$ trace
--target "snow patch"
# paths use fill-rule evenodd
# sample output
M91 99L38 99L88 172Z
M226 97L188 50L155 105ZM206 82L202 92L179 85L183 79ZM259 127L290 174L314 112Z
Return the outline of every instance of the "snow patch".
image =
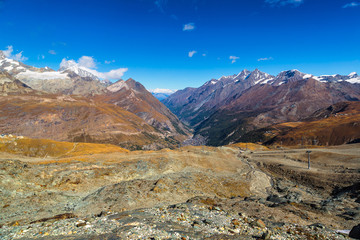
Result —
M20 79L35 80L40 80L57 79L69 79L69 78L66 73L56 72L36 72L27 70L24 72L22 72L16 75L16 77Z
M356 83L360 84L360 77L358 78L352 78L344 81L354 84Z

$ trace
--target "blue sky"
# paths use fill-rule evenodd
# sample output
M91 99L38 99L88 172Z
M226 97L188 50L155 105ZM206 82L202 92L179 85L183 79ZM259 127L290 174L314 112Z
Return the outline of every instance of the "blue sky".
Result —
M0 0L0 49L4 50L13 45L13 55L23 59L26 64L42 67L47 66L57 70L63 58L77 60L84 56L92 57L94 61L90 66L101 72L107 72L114 69L128 69L123 76L124 80L131 77L145 85L148 89L159 88L180 89L188 86L197 87L209 79L237 73L245 68L251 70L257 68L271 74L278 74L281 70L295 69L316 75L337 73L348 74L355 71L360 72L360 0L253 0L249 1L235 0L108 0L97 1L86 0Z

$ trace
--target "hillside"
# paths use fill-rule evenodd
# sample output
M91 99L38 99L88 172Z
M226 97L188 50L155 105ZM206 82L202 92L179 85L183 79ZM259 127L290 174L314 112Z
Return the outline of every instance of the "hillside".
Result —
M128 81L120 80L106 88L108 92L100 95L94 96L94 100L104 102L118 106L132 113L145 120L149 124L165 135L176 139L182 141L186 139L189 131L168 108L157 99L149 92L145 88L142 84L132 79L126 80Z
M129 149L178 146L176 141L167 141L164 135L153 127L146 123L144 120L120 107L102 102L98 102L81 97L76 97L53 95L15 95L13 96L0 97L0 132L6 134L12 134L25 136L35 138L42 138L60 141L90 142L99 143L109 143L124 147Z
M360 141L360 102L342 102L317 111L304 121L300 122L278 124L267 129L267 133L265 135L265 139L272 138L266 142L266 144L289 145L318 145L323 146L334 145L338 145Z

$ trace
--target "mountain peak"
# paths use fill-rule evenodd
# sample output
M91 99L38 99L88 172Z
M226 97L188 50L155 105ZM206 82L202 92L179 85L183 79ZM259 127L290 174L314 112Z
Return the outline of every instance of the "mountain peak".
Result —
M107 87L107 90L111 92L117 92L124 88L129 89L129 87L125 81L121 79Z
M359 75L355 72L353 72L348 75L348 76L352 78L355 77L357 77Z
M0 59L5 59L5 53L4 55L3 51L0 50Z
M81 77L88 77L94 80L100 81L99 77L92 73L90 69L83 67L77 65L75 61L70 60L65 64L60 67L59 72L72 72L80 76Z

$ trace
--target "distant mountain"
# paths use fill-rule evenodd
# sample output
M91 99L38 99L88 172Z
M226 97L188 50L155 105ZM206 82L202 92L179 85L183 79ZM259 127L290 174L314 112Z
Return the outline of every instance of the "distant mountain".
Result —
M199 88L187 88L183 90L180 90L173 94L162 102L182 120L192 126L196 126L206 119L220 107L224 105L232 98L240 94L247 89L257 84L260 84L268 82L274 79L274 76L267 74L256 69L253 72L245 70L236 75L224 76L218 79L213 79L207 82Z
M314 77L313 75L302 73L297 70L291 70L282 72L275 77L256 70L252 72L245 70L236 75L211 80L198 88L187 88L179 91L164 100L165 104L184 121L190 124L195 130L195 137L198 135L204 137L209 145L223 145L238 141L246 134L257 129L284 122L297 121L307 117L317 110L339 102L360 100L360 79L356 73L345 76L338 76L334 79L327 76Z
M158 89L149 90L152 94L155 97L160 101L164 100L165 99L177 91L173 90L167 89L162 89L156 88Z
M26 65L20 62L5 57L2 51L0 51L0 72L5 72L24 83L35 90L51 93L86 95L98 94L104 92L106 88L105 84L99 81L97 77L93 75L85 69L79 68L72 66L62 69L62 71L55 71L47 67L43 68L38 68Z
M76 62L72 60L67 60L69 61L63 61L59 70L59 72L74 73L81 77L87 78L91 78L93 80L100 81L100 78L90 69L85 67L79 66Z

